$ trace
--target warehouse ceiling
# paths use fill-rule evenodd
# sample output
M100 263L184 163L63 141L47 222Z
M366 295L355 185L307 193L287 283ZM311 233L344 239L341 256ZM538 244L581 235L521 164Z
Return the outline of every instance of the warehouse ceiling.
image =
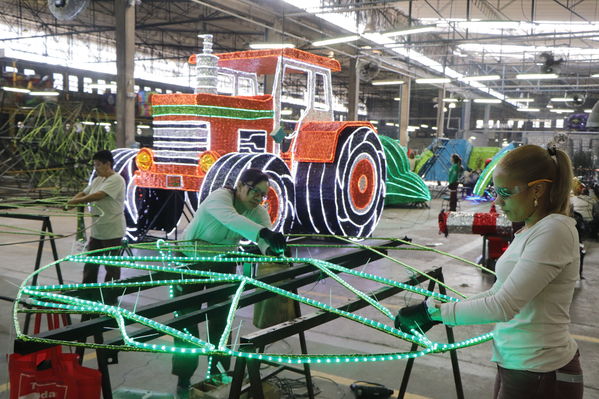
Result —
M305 0L301 1L281 0L137 0L136 5L136 33L137 59L163 59L184 60L202 46L198 34L213 33L216 52L247 50L250 43L265 42L293 43L298 48L339 59L345 70L334 77L340 87L347 86L350 60L359 58L359 65L375 64L380 71L375 79L397 79L401 76L420 77L448 77L453 80L445 87L456 96L469 97L566 97L574 94L589 97L599 96L599 79L590 76L599 73L599 2L592 0L417 0L410 1L359 0ZM47 0L2 0L0 22L14 27L14 37L0 37L0 45L20 40L33 26L39 39L63 37L114 44L114 2L110 0L94 0L72 20L59 21L49 12ZM315 40L355 34L362 36L356 41L325 46L313 46ZM433 27L430 32L381 38L380 34L418 26ZM547 72L559 73L559 78L548 80L516 79L517 74ZM362 81L362 93L397 93L397 87L389 88L373 87L368 81ZM462 81L462 76L499 75L500 79L473 84ZM428 98L438 85L416 85L412 89Z

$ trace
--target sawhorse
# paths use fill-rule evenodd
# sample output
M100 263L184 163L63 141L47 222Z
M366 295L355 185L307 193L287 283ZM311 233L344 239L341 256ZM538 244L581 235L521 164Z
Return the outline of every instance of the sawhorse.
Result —
M8 212L0 212L0 217L24 220L34 220L42 222L41 232L40 233L34 268L34 272L38 271L40 267L45 241L49 239L52 252L53 260L58 261L59 259L56 244L54 240L52 224L48 215L40 215L24 214ZM56 263L55 267L58 281L59 284L63 284L63 280L60 263ZM29 330L30 321L32 314L26 313L23 329L26 334ZM38 274L35 274L32 279L31 285L36 285L38 280ZM68 315L66 315L67 319L70 325L70 319Z

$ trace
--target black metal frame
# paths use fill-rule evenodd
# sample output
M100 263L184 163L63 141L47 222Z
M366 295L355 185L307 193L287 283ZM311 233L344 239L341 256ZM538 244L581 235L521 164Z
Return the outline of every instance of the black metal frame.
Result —
M27 220L34 220L41 221L42 224L34 268L34 272L38 271L40 267L44 246L46 240L50 242L54 262L59 260L56 244L54 238L43 233L48 233L53 234L53 230L49 215L39 215L23 214L7 212L0 212L0 217ZM23 330L26 334L29 329L30 321L32 314L27 312L25 319ZM57 277L59 284L63 284L63 280L60 263L56 263L56 269ZM36 285L38 278L37 274L33 276L32 285ZM70 318L66 314L68 322L70 322Z
M138 309L136 313L149 318L155 317L211 300L222 299L221 303L165 321L164 324L174 328L181 329L190 325L202 323L213 314L227 312L231 303L231 296L237 289L237 284L220 284L213 287L157 303ZM241 337L245 351L263 351L266 345L298 333L302 353L307 353L304 331L338 318L336 314L325 312L317 312ZM282 365L264 377L260 376L259 366L260 362L254 359L237 358L235 363L234 376L229 397L238 397L242 391L250 389L254 398L263 398L261 381L284 370L298 372L306 377L309 397L314 398L309 364L304 365L303 369ZM100 317L36 335L38 338L79 341L93 336L95 343L110 345L123 345L121 337L104 342L103 332L107 328L116 327L114 320L108 317ZM299 264L291 268L263 276L260 280L270 284L277 283L280 288L294 292L301 287L326 278L322 272L307 264ZM98 366L102 374L102 389L104 399L112 399L112 393L108 365L118 363L118 350L100 348L96 349ZM345 249L346 253L328 259L328 261L349 268L355 268L382 257L365 249ZM240 298L238 308L249 306L276 295L270 291L247 288L252 292L244 292ZM49 347L54 345L25 341L15 340L15 352L25 354ZM450 354L458 398L464 398L457 355L453 350ZM153 340L164 334L149 328L143 328L131 336L141 342ZM380 300L396 294L404 290L396 287L384 287L372 293L371 297ZM368 305L364 299L355 299L337 308L351 312ZM414 359L409 359L405 369L399 398L402 398L407 387ZM149 279L147 275L123 280L127 282L144 281L164 278L167 273L156 272ZM91 290L71 293L84 298L98 298L99 294ZM440 267L427 273L439 280L444 281ZM405 283L416 284L426 281L426 277L418 276ZM244 372L247 367L250 384L244 387L243 382ZM115 289L121 294L138 292L138 289L131 288L122 293L122 289ZM454 342L453 332L447 328L448 342ZM388 242L384 245L390 248L401 244L397 242ZM429 280L429 290L434 289L435 283ZM439 286L439 291L444 294L445 290L443 286ZM299 303L295 304L299 315ZM411 350L417 349L414 343Z
M450 355L457 397L459 399L464 399L463 386L461 380L461 376L459 368L459 364L456 350L450 351ZM408 359L398 394L398 399L402 399L405 396L411 372L415 358ZM442 283L444 280L441 267L428 274L430 274ZM450 327L445 326L448 342L453 344L455 341L453 331ZM434 290L436 283L430 279L427 289L430 291ZM439 285L439 293L446 295L446 290L443 285ZM418 345L414 343L411 346L410 351L415 351Z
M240 397L241 393L249 390L254 399L264 399L264 394L261 382L283 371L290 371L305 375L309 398L314 399L314 394L309 364L304 364L303 370L296 367L281 365L263 360L240 358L236 359L232 383L229 394L230 399ZM309 315L299 316L294 320L258 331L240 338L240 345L247 352L261 353L267 345L297 334L299 337L302 354L307 354L304 332L310 329L339 318L337 314L325 312L316 312ZM450 354L454 379L458 399L464 398L457 353L454 349ZM397 287L384 287L370 294L370 298L381 300L397 294L405 290ZM404 398L410 377L413 364L415 359L411 358L407 362L399 391L398 398ZM368 305L364 299L355 299L337 308L344 311L353 312ZM260 363L272 364L279 367L263 376L260 375ZM425 272L443 283L443 276L441 267ZM420 275L403 283L413 285L427 281L426 277ZM450 327L445 327L449 344L455 342L453 332ZM243 385L246 367L249 375L249 384ZM436 284L433 280L429 280L428 290L432 291ZM440 294L446 294L446 288L439 284L439 290ZM418 345L412 344L410 351L415 351ZM299 311L299 303L297 307Z
M207 302L208 298L212 300L223 299L222 303L165 321L164 324L180 330L190 325L202 323L213 314L227 312L231 303L231 295L238 289L236 284L217 284L213 287L153 304L137 310L137 314L151 318L166 314L201 303ZM35 337L46 339L81 341L93 336L96 343L110 345L122 345L124 341L120 338L104 342L103 333L105 329L118 327L111 317L99 317L54 330L41 333ZM301 264L285 270L260 277L261 281L271 284L283 281L278 287L291 291L328 277L319 270L315 270L312 265ZM327 259L327 261L349 268L355 268L374 260L380 259L381 256L365 249L353 249L345 249L346 253ZM112 393L108 365L118 363L118 350L96 348L98 367L102 374L103 399L112 399ZM242 308L277 295L265 289L253 292L246 292L240 298L238 308ZM14 340L14 353L26 354L54 346L50 344L19 340ZM130 336L142 342L157 338L163 334L147 327ZM124 280L123 282L149 281L163 278L167 275L172 279L172 274L157 272L148 277L147 275ZM89 290L69 293L81 298L100 299L99 291ZM122 295L139 292L137 288L125 289L114 288ZM402 244L399 242L387 242L383 245L391 248ZM105 294L112 289L102 288ZM253 290L253 286L246 289Z

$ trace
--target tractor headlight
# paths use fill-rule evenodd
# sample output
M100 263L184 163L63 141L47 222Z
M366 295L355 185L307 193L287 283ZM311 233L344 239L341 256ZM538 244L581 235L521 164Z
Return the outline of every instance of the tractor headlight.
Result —
M136 164L139 169L143 171L149 171L153 164L153 154L151 150L147 148L142 148L139 152L136 157Z

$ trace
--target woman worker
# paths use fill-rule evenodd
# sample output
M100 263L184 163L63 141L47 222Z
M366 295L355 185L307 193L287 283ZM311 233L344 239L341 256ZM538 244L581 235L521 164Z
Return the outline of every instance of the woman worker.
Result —
M202 244L230 244L233 251L243 238L255 242L263 253L278 255L284 253L286 246L284 234L272 232L269 214L261 204L266 197L269 187L269 177L259 169L247 169L241 174L235 188L225 187L215 190L200 204L192 221L184 232L184 239L193 241L197 249L201 249ZM179 397L186 397L190 384L190 380L198 364L198 356L173 356L172 373L178 376L177 393ZM209 341L213 344L217 345L226 325L227 313L208 319ZM209 371L213 380L217 380L229 369L230 359L226 356L213 356ZM235 273L236 265L224 263L208 263L204 262L189 266L190 268L206 270L222 273ZM173 287L173 297L199 291L205 287L196 285L181 285ZM187 331L194 335L199 336L198 326L187 327ZM178 314L186 314L199 308L182 309ZM186 256L198 256L194 251L183 251ZM208 301L207 305L211 306L222 301L222 298L214 302ZM184 345L181 341L175 340L175 344Z
M449 201L450 211L456 211L457 207L458 197L458 190L459 180L463 173L462 160L459 155L455 153L451 155L451 166L449 170L448 177L448 187L450 191L450 199Z
M495 202L512 222L524 222L524 227L517 232L513 241L496 263L497 279L491 289L461 302L440 304L429 299L421 304L401 309L396 319L396 326L409 333L412 328L425 330L440 322L450 325L496 323L493 333L493 361L497 363L497 373L494 391L495 399L581 399L583 394L583 383L578 348L569 331L569 309L578 275L579 254L577 233L574 220L568 216L572 173L572 165L566 153L551 146L548 150L535 145L525 145L509 152L500 162L494 172Z

